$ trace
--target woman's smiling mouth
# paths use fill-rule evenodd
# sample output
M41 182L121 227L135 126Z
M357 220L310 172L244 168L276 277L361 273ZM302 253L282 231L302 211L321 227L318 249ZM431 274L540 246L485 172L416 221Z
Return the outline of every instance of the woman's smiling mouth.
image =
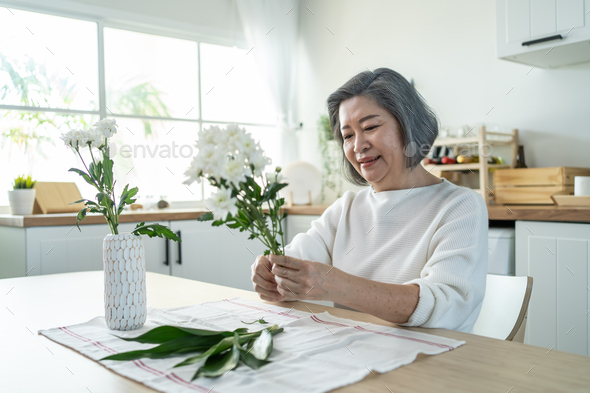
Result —
M368 161L365 157L362 162L360 160L359 162L361 165L361 167L366 168L371 166L375 164L381 156L378 156L371 159L368 159Z

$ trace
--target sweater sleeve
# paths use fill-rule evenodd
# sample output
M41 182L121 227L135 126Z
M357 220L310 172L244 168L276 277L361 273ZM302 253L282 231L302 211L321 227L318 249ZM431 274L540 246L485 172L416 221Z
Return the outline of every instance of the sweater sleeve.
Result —
M417 284L420 288L418 304L408 321L400 326L419 326L429 328L443 328L471 333L480 311L485 291L487 268L488 244L488 212L483 198L471 190L454 197L445 209L444 214L431 240L428 250L429 257L419 277L403 284Z
M313 261L331 265L335 238L338 225L346 208L354 197L355 194L351 191L347 191L344 195L327 208L321 216L316 220L312 221L310 229L305 233L298 233L292 240L290 244L285 247L285 254L292 257L300 259Z

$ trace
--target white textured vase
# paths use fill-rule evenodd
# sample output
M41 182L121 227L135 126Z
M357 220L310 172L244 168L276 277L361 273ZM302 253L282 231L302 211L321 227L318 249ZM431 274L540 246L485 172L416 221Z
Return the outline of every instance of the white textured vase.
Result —
M116 235L108 235L104 238L103 245L104 278L105 290L104 300L105 308L105 320L108 327L113 330L132 330L140 328L145 323L147 314L146 283L146 272L143 239L139 236L125 233Z

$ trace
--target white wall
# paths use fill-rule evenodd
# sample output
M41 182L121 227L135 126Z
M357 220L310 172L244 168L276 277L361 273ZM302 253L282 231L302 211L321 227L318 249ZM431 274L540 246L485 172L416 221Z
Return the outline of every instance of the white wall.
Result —
M325 102L328 95L357 73L370 68L389 67L414 80L416 87L438 114L442 124L450 125L473 124L480 122L496 124L505 129L519 128L528 167L563 166L590 167L590 63L550 70L536 68L527 75L531 67L496 59L496 33L495 0L417 0L413 1L391 0L303 0L301 5L300 26L298 113L304 126L299 135L301 158L320 167L320 157L317 149L316 122L320 114L327 113Z

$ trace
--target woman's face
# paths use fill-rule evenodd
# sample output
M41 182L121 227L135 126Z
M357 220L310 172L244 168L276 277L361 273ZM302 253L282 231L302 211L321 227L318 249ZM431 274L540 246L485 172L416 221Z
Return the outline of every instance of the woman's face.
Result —
M339 110L339 117L344 151L348 160L362 177L373 186L376 193L390 188L397 180L406 176L406 167L402 135L399 123L393 115L375 103L372 99L360 95L341 102Z

